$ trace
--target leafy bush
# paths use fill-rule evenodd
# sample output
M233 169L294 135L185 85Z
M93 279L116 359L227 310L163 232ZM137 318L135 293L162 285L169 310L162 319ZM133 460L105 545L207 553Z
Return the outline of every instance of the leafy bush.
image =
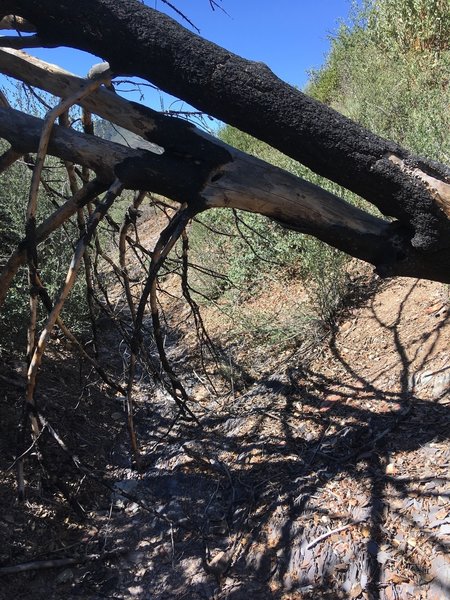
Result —
M450 49L450 8L447 0L366 0L367 18L367 31L376 44L389 54L408 53L422 53L426 52L439 53Z
M0 176L0 268L4 265L10 254L25 235L25 218L31 175L29 168L22 162L18 162ZM8 293L5 303L0 312L0 351L23 352L29 316L27 268L21 268ZM73 242L79 235L76 223L68 223L65 227L58 230L39 247L39 269L41 277L51 298L55 297L65 277L73 252ZM86 325L88 312L86 306L83 278L81 274L67 302L62 316L73 331L80 332ZM38 223L55 210L55 196L50 192L41 191L39 195L39 208L37 216ZM62 167L51 159L48 164L53 181L62 179ZM40 307L40 325L46 317L46 311ZM3 145L0 149L1 153L7 147Z
M351 26L341 25L332 41L331 50L325 65L317 71L311 73L311 79L306 91L380 135L394 140L416 152L446 163L450 156L450 115L448 108L450 97L450 9L447 0L366 0L364 7L353 14Z
M191 243L194 259L205 267L222 273L226 278L218 278L196 273L196 284L201 293L214 300L220 299L221 309L229 314L237 337L244 335L252 343L281 344L284 337L288 342L314 333L317 327L331 327L347 290L346 264L349 257L313 238L291 231L260 215L225 209L214 209L203 214L193 225L191 232ZM231 145L325 187L342 196L346 193L337 186L311 173L308 169L264 143L227 125L220 133L220 138ZM284 314L284 303L279 308L273 303L266 312L264 299L268 286L274 286L277 281L279 288L299 280L304 281L307 293L289 306L288 314ZM252 303L260 296L262 308Z

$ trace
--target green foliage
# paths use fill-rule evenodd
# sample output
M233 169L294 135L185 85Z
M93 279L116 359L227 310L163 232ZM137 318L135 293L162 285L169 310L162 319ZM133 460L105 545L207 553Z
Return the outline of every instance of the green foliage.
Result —
M331 50L323 67L312 73L306 92L382 136L395 140L416 152L447 163L450 159L450 78L450 6L447 0L365 0L362 5L355 2L351 23L341 25L331 39ZM295 327L303 336L305 323L319 322L331 328L348 289L346 272L348 257L312 238L287 231L257 215L237 213L237 218L228 211L210 211L201 217L204 226L196 224L193 228L193 245L196 258L228 276L226 281L203 276L199 287L232 311L235 326L241 324L252 330L255 339L273 343L284 335L295 335ZM249 313L235 308L238 301L263 294L268 281L288 281L293 278L304 280L309 302L300 304L289 323L278 321L278 325L264 313ZM260 141L227 126L220 133L220 137L229 144L311 181L363 208L376 212L374 208L348 192L310 172L306 168ZM213 235L207 227L225 232L223 236Z
M450 113L448 109L450 98L450 6L447 0L367 0L363 9L354 13L351 27L342 25L333 38L329 57L321 69L312 73L307 92L375 132L398 142L416 152L447 163L450 155Z
M382 48L389 54L398 53L421 53L426 52L439 53L450 49L450 8L448 0L367 0L368 20L367 31L378 46Z
M196 253L200 255L206 247L208 251L201 261L209 269L218 270L225 274L228 280L228 286L218 280L216 293L220 293L226 287L238 290L241 296L248 295L262 277L284 269L284 274L294 275L300 272L299 254L302 250L303 244L301 237L286 230L265 218L257 215L240 211L231 212L225 209L215 209L201 216L193 226L191 234L191 241ZM218 232L218 235L211 235L211 229Z
M318 327L332 327L347 288L346 265L348 257L316 239L288 230L260 215L225 209L215 209L205 213L192 225L191 244L194 260L207 268L225 274L225 280L203 274L196 274L196 284L199 291L214 300L220 299L220 306L231 318L236 336L245 336L249 342L273 345L314 334ZM335 185L313 174L303 166L264 143L227 125L220 133L220 137L227 143L327 188L343 196L347 194ZM294 281L303 280L307 291L299 302L294 302L286 315L282 305L279 311L273 302L268 312L253 305L244 305L260 297L263 301L268 285L281 287Z
M0 268L5 264L10 254L24 236L25 218L31 175L29 168L24 163L17 163L0 176ZM0 312L0 351L24 352L27 325L29 320L28 281L26 268L21 268L8 293L5 303ZM43 244L39 247L39 269L41 278L51 298L55 298L64 280L73 252L73 242L79 235L76 223L68 223L65 227L58 230ZM62 316L75 333L86 327L87 312L82 272L65 306ZM38 224L55 210L53 194L41 191L39 197ZM52 180L63 179L62 168L54 160L50 160L47 166L51 173ZM39 316L41 325L46 317L46 312L41 306ZM1 153L7 147L3 145L0 149Z

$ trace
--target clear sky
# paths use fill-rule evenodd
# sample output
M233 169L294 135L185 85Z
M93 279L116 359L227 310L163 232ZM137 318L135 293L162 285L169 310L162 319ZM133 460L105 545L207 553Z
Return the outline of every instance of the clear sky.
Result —
M306 82L308 69L320 66L329 47L329 34L335 31L340 20L347 20L351 5L349 0L215 0L222 9L211 10L209 0L171 0L199 29L202 36L246 58L264 62L282 79L301 88ZM162 0L146 0L146 4L170 14L182 22Z
M211 9L210 0L170 0L170 2L186 15L199 29L202 36L246 58L264 62L282 79L293 85L303 88L307 80L308 69L320 67L323 62L329 47L329 35L336 30L340 21L346 21L350 12L351 0L215 0L221 8ZM31 53L49 62L55 63L79 75L84 76L97 59L89 55L64 49L56 49L47 50L30 50ZM193 29L162 0L144 0L147 5L167 13L188 28ZM147 94L144 102L159 109L160 100L158 95ZM170 100L164 99L164 107L168 108ZM125 95L130 99L139 100L136 96Z

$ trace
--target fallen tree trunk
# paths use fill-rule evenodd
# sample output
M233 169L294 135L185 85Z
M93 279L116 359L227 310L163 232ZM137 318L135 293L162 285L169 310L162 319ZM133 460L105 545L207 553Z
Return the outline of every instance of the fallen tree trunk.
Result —
M115 73L141 76L199 108L269 143L317 172L359 194L387 215L396 217L399 222L377 224L375 236L369 228L376 222L368 215L363 219L335 197L328 207L334 207L322 223L325 193L299 191L299 182L260 161L251 162L236 151L212 140L194 128L142 108L128 114L128 129L138 113L139 129L145 122L151 126L138 131L143 137L164 146L164 157L121 156L113 170L126 186L159 191L178 201L197 202L199 210L213 206L232 206L265 214L294 229L307 232L353 255L375 264L382 275L408 275L448 281L450 258L450 172L447 167L413 156L395 143L382 139L281 81L265 65L244 60L188 31L166 16L133 0L118 2L110 0L79 0L76 14L71 4L47 0L5 0L0 18L14 12L36 28L37 34L29 43L22 37L21 45L65 45L89 51L108 60ZM91 95L89 109L106 116L104 107L111 109L111 101L103 90ZM85 151L80 138L73 150L80 162ZM4 61L2 69L8 72L8 62L14 61L11 54ZM217 200L220 185L229 191ZM310 200L300 209L299 199L304 196ZM118 122L117 111L107 117ZM102 176L102 166L97 165L95 171ZM281 184L283 192L275 202ZM103 170L112 168L111 160ZM92 165L92 157L83 159Z
M450 176L449 170L412 156L398 145L378 137L331 109L310 98L280 80L263 64L245 60L187 30L165 15L134 0L119 2L115 0L78 0L76 12L71 4L52 0L5 0L3 10L19 14L35 25L41 42L51 45L65 45L91 52L109 61L113 72L140 76L198 108L263 140L322 175L350 189L376 205L384 214L410 220L415 229L414 245L425 248L436 244L441 216L437 207L433 207L426 189L418 182L414 182L389 157L394 156L440 180Z
M144 149L134 149L93 136L89 136L55 125L48 148L48 152L67 161L78 163L95 171L100 181L108 183L118 178L126 188L153 191L182 203L186 202L199 212L214 207L231 207L259 213L285 222L291 227L312 234L370 262L376 262L378 256L388 251L390 224L353 206L324 190L289 173L235 149L228 150L219 141L216 148L223 152L220 162L212 163L209 148L205 149L204 164L193 164L192 157L174 156L170 153L157 154ZM8 140L13 147L24 153L36 151L38 147L43 121L12 109L0 108L0 136ZM78 208L73 202L73 212Z

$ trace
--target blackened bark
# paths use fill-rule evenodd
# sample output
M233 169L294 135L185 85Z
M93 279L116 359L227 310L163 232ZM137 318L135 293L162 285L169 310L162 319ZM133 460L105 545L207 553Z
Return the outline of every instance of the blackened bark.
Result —
M267 142L322 175L355 192L375 205L386 215L397 217L405 227L409 227L412 246L426 250L447 248L450 231L449 220L432 199L426 186L419 180L410 177L395 166L389 158L392 154L412 167L420 165L436 177L450 183L450 169L413 156L396 144L375 135L329 108L308 97L279 79L263 64L245 60L189 31L168 17L143 5L137 0L77 0L76 11L72 0L6 0L4 10L18 13L36 25L40 37L49 43L70 46L94 53L109 61L114 72L140 76L151 81L163 89L189 102L194 106Z
M411 246L406 232L399 222L388 223L350 205L329 193L284 171L248 155L236 151L229 155L229 163L220 165L220 171L209 161L195 165L189 155L174 156L169 153L160 155L144 150L136 150L62 127L55 126L48 147L49 152L66 160L79 163L96 171L101 185L107 185L118 177L123 185L130 188L151 190L188 204L194 212L214 207L231 207L264 214L281 222L285 226L309 233L341 250L375 265L381 276L402 275L428 278L450 283L449 255L443 252L424 253ZM37 151L43 123L40 119L9 109L0 108L0 136L8 139L13 146L25 152Z

